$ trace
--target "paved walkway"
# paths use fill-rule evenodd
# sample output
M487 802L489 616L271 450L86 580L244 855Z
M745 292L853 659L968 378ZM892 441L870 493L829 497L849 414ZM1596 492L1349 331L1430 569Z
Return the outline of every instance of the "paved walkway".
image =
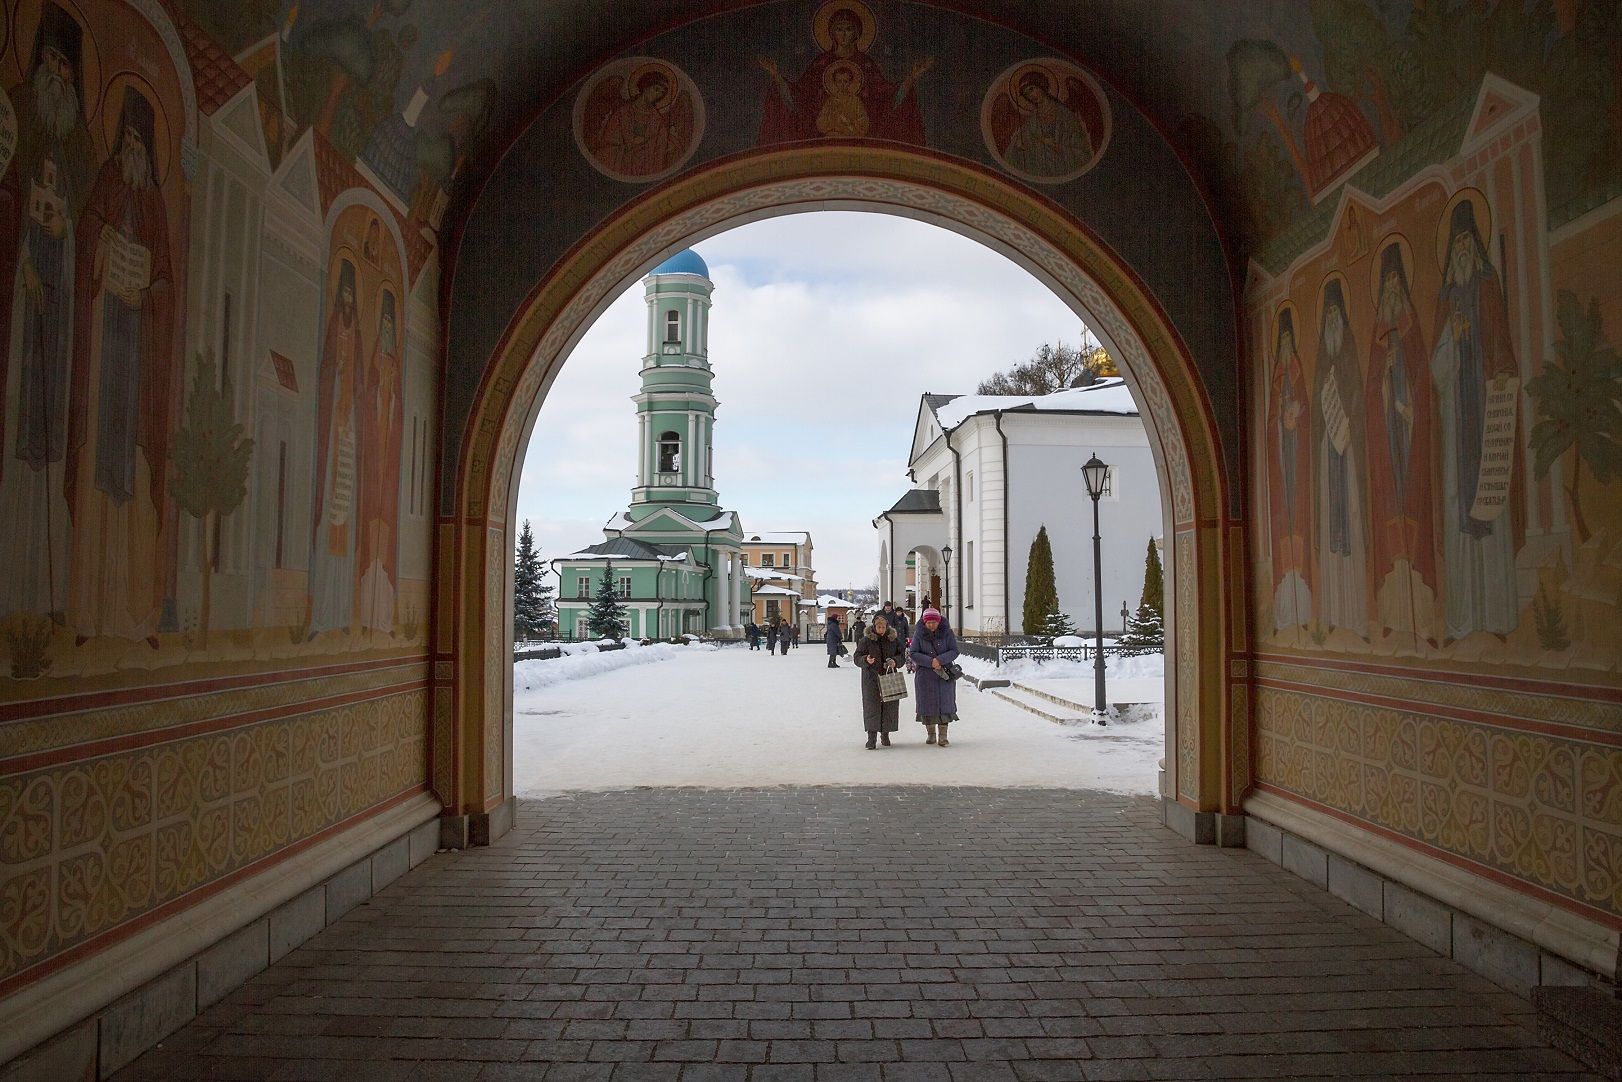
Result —
M579 794L523 804L518 828L493 847L440 856L417 868L115 1077L119 1079L379 1080L747 1080L753 1082L1378 1077L1501 1079L1584 1078L1574 1063L1536 1043L1527 1004L1248 852L1189 846L1157 824L1150 800L1067 790L906 787L660 790Z

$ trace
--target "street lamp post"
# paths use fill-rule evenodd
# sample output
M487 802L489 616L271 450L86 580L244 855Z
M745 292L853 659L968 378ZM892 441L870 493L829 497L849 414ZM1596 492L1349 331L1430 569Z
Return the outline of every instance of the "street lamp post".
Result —
M1093 502L1094 520L1093 549L1094 558L1095 630L1096 639L1095 660L1095 703L1092 717L1100 725L1105 724L1105 663L1102 628L1101 545L1099 505L1108 477L1108 467L1094 453L1082 469L1087 491Z
M950 616L950 567L953 550L950 545L946 545L941 548L941 553L945 567L945 574L943 584L943 614L947 619L948 625L952 624Z

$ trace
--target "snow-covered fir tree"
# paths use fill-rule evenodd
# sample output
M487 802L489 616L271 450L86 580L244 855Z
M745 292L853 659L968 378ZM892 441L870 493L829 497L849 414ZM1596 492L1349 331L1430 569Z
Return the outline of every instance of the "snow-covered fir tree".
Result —
M1078 632L1070 616L1060 611L1053 611L1046 616L1041 629L1040 634L1051 643L1054 639L1065 636L1073 636Z
M1152 537L1148 543L1146 558L1145 583L1139 608L1129 619L1119 644L1128 655L1157 652L1164 648L1164 620L1163 615L1164 595L1163 572L1156 545Z
M612 562L606 563L592 604L587 614L588 628L593 635L599 638L623 639L628 629L625 607L621 604L616 590Z
M522 526L515 558L514 579L513 630L515 639L526 640L546 632L556 625L556 609L551 585L545 581L545 569L535 544L530 522L526 518Z

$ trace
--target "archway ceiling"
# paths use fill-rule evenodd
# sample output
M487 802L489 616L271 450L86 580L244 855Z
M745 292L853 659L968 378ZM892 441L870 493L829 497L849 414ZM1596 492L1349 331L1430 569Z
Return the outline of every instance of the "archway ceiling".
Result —
M171 0L228 52L241 59L275 36L281 42L284 104L295 131L321 121L312 116L328 104L334 72L369 86L374 114L407 112L420 86L429 97L419 119L419 156L432 167L452 169L449 215L441 232L453 232L461 208L528 119L604 60L671 28L771 0L335 0ZM1134 0L928 0L931 6L947 7L1009 27L1080 59L1139 104L1169 133L1192 113L1209 118L1233 138L1225 87L1225 50L1239 37L1265 36L1314 64L1319 52L1307 4L1262 0ZM871 0L882 22L887 10L916 0ZM760 95L769 87L763 73L758 86L740 87L739 94ZM932 77L950 79L948 64ZM1215 189L1221 178L1201 178Z

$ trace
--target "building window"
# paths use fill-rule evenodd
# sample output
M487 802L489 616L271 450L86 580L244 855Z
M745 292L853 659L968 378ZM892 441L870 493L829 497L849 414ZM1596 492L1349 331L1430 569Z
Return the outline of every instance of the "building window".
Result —
M680 436L674 431L667 430L659 436L658 447L658 472L663 473L676 473L680 471Z
M769 553L763 553L761 556L761 567L771 568L775 566L775 554Z
M780 603L774 599L766 600L766 618L769 623L778 619L780 615Z
M620 576L617 581L616 592L620 598L629 598L631 594L631 576Z
M786 552L782 554L782 567L787 568L793 567L794 565L791 553Z
M588 638L590 634L588 618L583 616L577 618L575 632L575 637L582 640Z
M577 579L577 592L576 596L583 599L591 596L590 576L579 576Z
M974 541L968 541L965 546L966 552L963 563L960 567L960 571L965 607L974 607L974 587L976 567L974 560Z
M749 566L749 554L745 552L739 554L740 566L745 567Z
M680 315L675 309L666 312L665 323L665 341L669 343L678 343L680 339Z
M965 477L964 490L965 502L974 502L974 474L972 471L967 473Z

